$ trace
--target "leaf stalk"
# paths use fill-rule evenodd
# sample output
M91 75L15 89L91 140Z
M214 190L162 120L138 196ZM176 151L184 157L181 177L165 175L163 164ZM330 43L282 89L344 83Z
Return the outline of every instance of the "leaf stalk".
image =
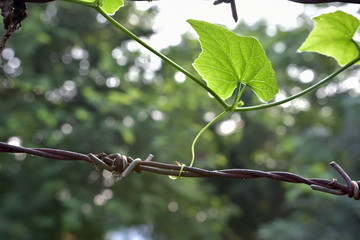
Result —
M240 100L240 98L244 91L247 85L244 85L241 89L241 83L239 82L236 88L235 93L234 101L232 105L229 109L228 111L233 112L237 107Z

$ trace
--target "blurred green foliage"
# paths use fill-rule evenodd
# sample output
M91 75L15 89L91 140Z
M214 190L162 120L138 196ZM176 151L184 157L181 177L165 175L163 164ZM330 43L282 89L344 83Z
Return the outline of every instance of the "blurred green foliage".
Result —
M51 147L86 153L113 152L144 158L150 153L155 155L154 161L171 163L175 161L189 164L191 140L210 118L221 111L220 106L191 81L141 48L106 22L93 10L67 3L56 2L43 5L29 3L29 16L23 23L23 27L12 37L2 55L3 70L0 77L0 141L20 142L27 147ZM114 183L112 176L105 172L98 173L92 165L83 162L59 161L18 154L0 154L0 239L105 239L115 232L120 235L133 230L147 239L340 239L355 239L359 234L359 204L345 197L337 197L311 191L308 187L262 179L252 180L216 179L182 179L174 181L165 176L144 173L139 175L134 173L119 183ZM339 176L328 165L330 161L336 161L355 178L360 175L358 141L360 117L358 105L360 100L359 69L354 67L342 74L334 81L307 96L280 107L255 112L233 113L206 131L197 144L197 166L211 169L228 168L246 168L290 171L306 177L334 178ZM294 54L310 31L311 21L308 17L300 17L301 27L291 31L270 28L263 22L250 26L240 23L235 32L243 36L248 35L258 37L274 67L281 96L293 94L335 70L337 66L334 60L312 53ZM142 13L129 4L114 17L139 36L150 36L152 19L156 13L156 7ZM165 54L196 75L191 64L200 51L200 43L186 33L180 45L164 49ZM248 106L259 101L250 91L244 91L244 102ZM227 134L226 126L235 125L235 130Z

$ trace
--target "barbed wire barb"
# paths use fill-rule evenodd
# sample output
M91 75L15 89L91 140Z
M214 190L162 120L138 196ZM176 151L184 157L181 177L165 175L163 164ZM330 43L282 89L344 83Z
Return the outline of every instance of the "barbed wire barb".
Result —
M112 172L117 180L119 181L134 171L138 173L147 172L177 177L181 171L181 177L206 178L214 177L225 178L236 178L240 179L261 178L267 178L279 181L293 183L307 184L314 190L335 195L345 195L356 200L360 200L360 181L354 181L349 176L336 162L329 163L342 177L347 184L341 184L335 179L330 180L315 178L305 178L293 173L278 171L264 171L249 169L234 169L208 170L200 168L184 166L176 164L171 164L152 161L154 156L150 154L143 162L140 158L133 159L132 157L127 157L118 153L112 154L108 154L104 153L96 154L91 153L85 154L64 150L45 148L28 148L20 146L15 146L4 142L0 142L0 152L13 153L23 153L59 160L69 160L74 161L81 160L93 164L98 170L98 166L100 166L108 171Z

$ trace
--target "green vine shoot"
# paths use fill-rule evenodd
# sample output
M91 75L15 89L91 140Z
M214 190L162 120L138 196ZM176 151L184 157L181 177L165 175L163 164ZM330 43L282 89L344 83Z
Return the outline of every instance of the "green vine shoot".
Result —
M266 56L265 52L258 40L253 37L242 37L222 27L202 21L194 20L187 20L199 35L203 51L195 61L193 65L203 79L198 78L163 54L157 51L119 23L111 16L123 6L123 0L102 0L90 1L64 0L93 8L103 16L116 28L124 33L177 70L184 74L214 97L224 110L204 127L196 136L191 145L191 158L190 167L194 165L195 157L195 145L203 132L229 112L239 112L260 110L280 105L300 97L318 88L333 79L339 74L354 65L360 63L360 46L353 38L360 25L360 21L354 17L341 11L322 15L314 18L316 26L307 39L299 49L299 51L311 51L333 57L343 66L329 76L298 93L276 102L271 102L254 106L244 106L241 96L245 89L250 88L264 103L269 101L279 92L275 78L275 74L270 61ZM333 41L345 48L339 49L333 44L323 44L324 41L329 42ZM229 105L225 100L229 98L235 94L233 103Z

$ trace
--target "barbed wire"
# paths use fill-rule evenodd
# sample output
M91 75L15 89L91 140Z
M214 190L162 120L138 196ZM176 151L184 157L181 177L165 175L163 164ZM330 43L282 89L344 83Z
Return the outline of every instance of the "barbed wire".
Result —
M151 154L143 161L138 158L134 159L117 153L113 154L104 154L106 153L94 154L90 153L84 154L65 150L45 148L28 148L20 146L11 145L0 141L0 152L15 153L23 153L59 160L67 160L74 161L81 160L95 165L97 169L99 165L105 169L113 173L118 181L127 176L133 171L138 173L147 172L171 176L174 178L184 177L201 178L219 177L220 178L238 178L242 179L259 178L267 178L279 181L293 183L299 183L308 185L314 190L321 191L329 194L338 195L345 195L356 200L360 200L360 181L354 181L349 176L336 162L329 163L342 177L347 184L338 183L335 178L331 180L316 178L304 178L293 173L278 171L264 171L249 169L235 169L209 170L177 164L169 164L152 161L153 156Z

